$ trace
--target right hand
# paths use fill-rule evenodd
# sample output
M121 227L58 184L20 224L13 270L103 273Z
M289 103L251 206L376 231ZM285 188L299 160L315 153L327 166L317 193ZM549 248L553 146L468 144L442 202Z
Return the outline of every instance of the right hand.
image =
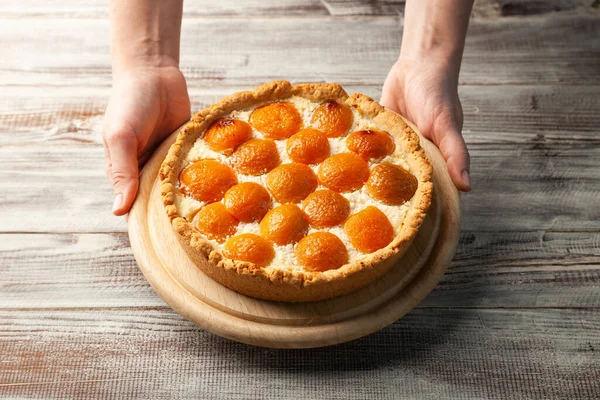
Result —
M177 67L159 67L150 66L121 71L115 75L111 97L105 113L103 139L105 154L105 163L106 173L113 187L114 193L113 214L122 216L128 212L137 194L138 188L138 172L155 148L170 134L190 118L190 103L185 78Z

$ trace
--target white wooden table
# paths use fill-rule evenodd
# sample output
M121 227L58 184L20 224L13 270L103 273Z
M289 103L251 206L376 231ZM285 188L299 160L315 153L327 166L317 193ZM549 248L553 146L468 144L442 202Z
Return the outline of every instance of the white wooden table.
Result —
M100 134L103 111L110 91L109 32L105 0L30 0L0 4L0 398L211 398L234 399L496 398L600 398L600 13L598 0L478 0L467 42L459 88L465 112L464 134L471 150L474 191L463 196L463 231L457 255L438 288L414 311L387 329L363 339L329 348L310 350L266 350L231 342L203 331L171 310L149 287L136 265L128 242L126 221L110 214L112 191L104 176ZM199 110L224 95L280 77L294 81L331 81L378 98L384 77L399 51L403 1L284 0L222 0L215 2L187 0L183 27L182 68L188 80L193 110Z

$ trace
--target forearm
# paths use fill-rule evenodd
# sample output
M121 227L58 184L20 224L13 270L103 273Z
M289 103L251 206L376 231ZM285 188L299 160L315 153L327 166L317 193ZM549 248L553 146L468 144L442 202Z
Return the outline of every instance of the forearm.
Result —
M404 27L401 50L400 59L409 61L426 62L432 62L440 64L457 79L460 67L473 0L408 0L406 6L404 20Z
M118 74L122 71L139 67L154 66L158 67L169 66L178 66L179 60L180 37L183 0L110 0L111 38L111 49L113 73Z

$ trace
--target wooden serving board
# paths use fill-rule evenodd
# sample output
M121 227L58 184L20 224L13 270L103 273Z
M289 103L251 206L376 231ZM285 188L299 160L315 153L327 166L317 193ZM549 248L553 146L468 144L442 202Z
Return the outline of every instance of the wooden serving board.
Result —
M129 215L129 237L134 254L140 268L153 288L173 309L208 331L244 343L266 347L287 348L308 348L337 344L372 333L394 322L415 307L435 286L445 271L456 250L460 231L459 195L448 174L443 157L432 143L422 138L422 144L434 166L435 193L430 211L412 245L398 265L376 282L352 294L324 301L308 303L286 303L261 300L242 295L215 282L198 269L179 244L164 211L159 191L158 170L178 132L175 132L160 146L141 172L139 193Z

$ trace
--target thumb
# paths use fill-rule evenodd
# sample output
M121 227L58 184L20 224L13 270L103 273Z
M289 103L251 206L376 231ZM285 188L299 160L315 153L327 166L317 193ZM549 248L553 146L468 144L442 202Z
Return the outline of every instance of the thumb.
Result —
M106 139L111 160L110 175L110 179L113 186L114 194L113 213L118 216L126 214L129 210L136 196L138 188L137 138L133 132L127 131L115 131L117 132L108 133Z
M443 156L446 160L447 166L451 179L459 190L466 192L471 191L470 174L470 157L466 145L462 136L455 127L444 132L441 136L441 138L437 144Z
M392 93L384 87L379 103L385 107L395 112L399 112L398 108L395 103L393 93Z

